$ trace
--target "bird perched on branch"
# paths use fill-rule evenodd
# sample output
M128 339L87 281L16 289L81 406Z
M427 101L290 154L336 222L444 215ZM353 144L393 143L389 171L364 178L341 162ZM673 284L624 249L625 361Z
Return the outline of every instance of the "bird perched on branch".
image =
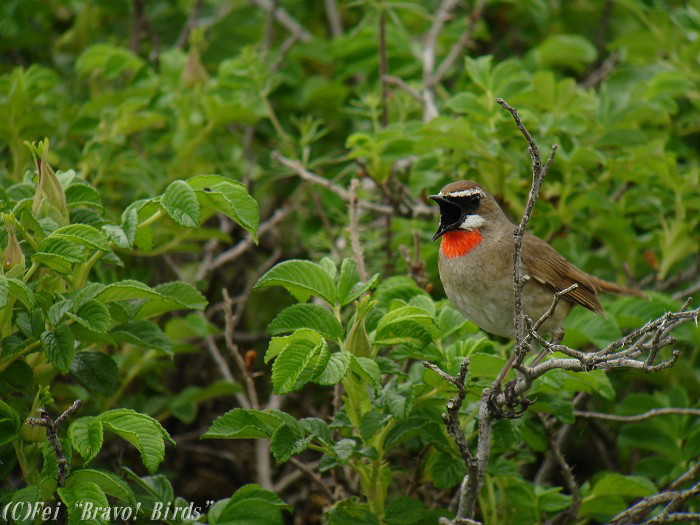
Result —
M458 181L447 185L436 195L429 196L440 206L440 225L432 240L442 239L439 254L439 274L448 298L465 316L485 331L501 336L514 337L514 297L513 280L514 226L490 194L474 181ZM603 311L597 295L601 292L624 294L645 297L640 291L603 280L584 272L568 261L546 242L527 232L523 236L521 256L523 273L530 277L523 289L523 308L526 315L536 321L548 310L552 303L554 292L562 291L577 282L577 287L563 297L553 314L541 327L541 332L550 333L558 340L563 334L563 324L573 305L581 305L603 316Z

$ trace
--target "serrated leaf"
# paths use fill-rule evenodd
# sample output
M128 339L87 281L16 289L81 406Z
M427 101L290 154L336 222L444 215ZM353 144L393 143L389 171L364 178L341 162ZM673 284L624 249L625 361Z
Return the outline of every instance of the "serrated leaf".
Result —
M87 481L81 484L73 484L69 487L58 487L57 493L68 510L68 525L75 525L82 524L86 525L99 524L106 524L110 521L100 519L101 513L97 512L97 519L82 519L83 508L88 504L92 504L92 508L108 508L109 504L105 494L99 486L91 481Z
M343 306L348 304L357 299L364 293L377 286L379 275L375 274L366 281L361 283L356 264L351 258L344 258L341 266L340 275L338 281L338 295L339 303Z
M0 445L3 445L12 441L17 438L22 424L20 418L15 409L0 399Z
M300 453L307 448L312 438L309 436L305 436L301 428L295 428L284 424L277 428L270 441L270 450L278 463L287 461L293 456Z
M408 417L413 407L414 395L412 387L400 392L395 386L387 388L384 394L384 400L386 406L394 417L399 420L403 420Z
M475 352L470 358L469 373L470 377L483 377L494 378L499 374L505 363L505 359L494 355L479 352Z
M208 302L202 293L191 285L187 283L178 281L164 283L152 288L156 293L160 294L161 298L155 298L143 304L135 317L143 319L155 316L169 311L185 309L203 310L207 306Z
M101 251L110 251L110 247L108 242L104 233L97 229L86 224L73 224L59 228L54 231L45 241L52 238L61 238Z
M331 353L329 360L324 368L316 377L312 378L312 381L321 385L334 385L340 382L346 375L352 361L352 354L345 351Z
M271 338L268 348L264 358L264 362L267 363L278 355L292 342L298 340L305 340L310 342L314 345L320 345L323 341L323 337L318 332L308 329L298 329L291 336L275 337Z
M132 489L123 479L108 471L93 469L80 469L71 471L66 481L66 487L70 488L77 485L87 482L91 482L99 486L106 495L111 496L134 505L136 504L136 499Z
M66 313L71 310L74 306L73 302L68 299L64 299L56 302L49 308L48 315L48 319L50 324L54 326L58 325Z
M309 341L305 340L296 340L289 343L277 357L272 367L272 378L273 388L276 394L280 395L290 392L294 387L299 377L316 353L321 347L321 345L315 345Z
M656 486L649 480L640 476L627 476L614 472L607 473L596 482L593 488L593 495L600 496L614 494L622 496L641 497L645 497L653 494L657 492Z
M375 390L380 387L381 379L381 372L377 363L373 359L362 357L353 357L351 365L351 370L358 375L369 382L369 383Z
M68 432L73 448L82 456L86 465L93 460L102 448L103 440L103 425L97 417L87 416L75 420L70 424Z
M239 408L235 408L219 417L214 421L209 429L202 437L206 438L229 439L268 438L272 436L277 428L283 424L283 420L275 415L267 412Z
M10 293L9 283L4 275L0 275L0 309L4 308L7 305Z
M111 321L111 317L109 311L106 306L97 300L91 299L86 302L80 307L76 313L66 312L66 315L82 326L93 332L100 334L106 334L109 328Z
M268 331L271 335L275 335L292 332L301 328L306 328L314 330L329 338L337 341L343 338L343 329L339 321L335 318L334 314L322 306L313 304L295 304L281 311L268 326Z
M374 343L384 345L409 344L416 346L424 346L430 343L437 335L437 327L432 318L424 309L414 306L401 306L386 313L380 320L377 326Z
M435 486L441 489L449 489L459 484L463 480L466 470L463 462L452 456L442 451L436 450L431 462L429 471L431 480Z
M144 320L137 320L114 327L111 332L116 341L121 342L126 342L148 349L157 349L173 357L172 346L168 338L158 325L150 321Z
M40 243L38 251L32 255L31 259L33 263L43 264L60 273L70 273L74 264L82 263L85 259L85 249L71 239L58 236L49 236Z
M145 414L140 413L130 409L121 408L105 412L98 416L105 429L109 430L126 440L139 450L144 466L152 475L164 459L165 449L165 441L175 444L167 432L158 421Z
M71 373L88 389L99 393L103 395L110 395L115 391L119 383L118 368L114 360L109 356L100 352L77 352L74 357L70 367Z
M161 199L161 204L169 216L179 224L185 227L192 228L198 228L200 223L200 205L194 190L185 182L181 180L174 180L167 188Z
M26 284L20 280L13 278L6 278L9 289L9 297L20 301L28 310L32 310L36 305L34 294Z
M317 264L304 260L289 260L275 266L261 277L255 285L255 289L273 286L283 286L301 302L305 302L311 294L323 299L330 305L335 305L336 291L335 285L329 275Z
M75 352L75 344L72 332L68 324L62 323L57 325L53 331L45 331L41 336L41 341L42 347L50 363L56 367L61 373L65 374L69 372L71 363Z
M134 280L126 280L106 285L93 297L103 303L126 300L141 299L162 299L163 295L142 282Z
M247 484L238 489L229 500L229 504L232 505L244 500L256 499L265 501L269 505L291 511L293 507L287 504L275 493L265 489L256 484Z
M253 239L257 244L257 230L259 223L259 210L257 202L250 196L245 186L235 181L229 180L222 177L209 175L190 178L187 183L195 189L197 198L202 207L212 209L222 213L236 222L252 235Z
M102 210L103 208L100 196L97 190L91 186L84 184L71 184L65 191L66 202L68 207L69 208L81 206L93 207Z

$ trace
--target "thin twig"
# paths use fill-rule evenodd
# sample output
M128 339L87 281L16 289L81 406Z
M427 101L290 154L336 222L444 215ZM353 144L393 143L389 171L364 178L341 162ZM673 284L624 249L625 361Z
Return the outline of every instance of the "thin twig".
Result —
M353 178L350 185L349 196L349 232L353 257L355 261L360 279L363 282L367 280L367 274L364 261L362 246L360 241L359 232L358 210L357 201L357 189L359 185L358 179Z
M335 0L324 0L324 4L326 15L331 32L331 37L336 38L341 37L344 31L343 28L342 20L339 13L337 4Z
M203 0L196 0L196 1L180 33L176 42L176 46L181 49L184 49L187 43L191 30L196 26L196 22L203 4Z
M446 57L440 64L435 72L430 79L430 83L431 87L439 83L447 72L453 65L464 49L472 45L473 41L473 35L476 23L480 19L487 0L476 0L471 14L468 19L467 26L456 43L451 48Z
M423 96L419 92L410 86L402 79L396 76L386 75L384 78L387 83L394 84L402 89L415 99L422 104L424 103Z
M425 41L421 55L423 70L423 96L422 94L424 108L423 115L423 122L428 122L438 115L438 112L435 104L433 90L434 82L432 81L435 62L435 58L437 42L438 37L450 15L450 13L457 3L457 0L443 0L437 10L434 17L433 22L426 36Z
M328 484L322 480L320 476L316 474L312 468L295 458L292 458L288 461L292 464L304 474L307 476L319 487L329 500L330 502L334 502L335 498L333 494L330 489Z
M70 470L70 466L67 461L63 452L62 446L57 435L57 429L60 424L72 414L79 409L82 404L82 400L78 399L55 420L52 420L47 411L42 407L38 409L39 418L35 418L31 417L27 418L26 423L31 426L38 426L45 427L47 440L51 445L55 453L57 464L57 482L59 487L63 487Z
M652 409L644 413L636 415L620 415L595 412L581 411L573 411L576 417L601 419L604 420L628 423L641 421L659 416L668 415L687 415L700 416L700 409L688 408L659 408Z
M543 414L536 413L541 422L548 440L550 447L549 451L557 464L568 489L572 497L572 504L559 515L559 517L552 520L557 523L566 524L573 520L576 516L581 503L581 498L578 485L574 477L572 469L566 460L558 443L554 430L553 424L550 418Z
M388 124L388 90L386 78L388 74L388 69L386 35L386 10L382 8L379 18L379 74L380 78L381 104L381 123L382 127L386 127Z
M275 3L271 0L250 0L253 4L269 13L274 11L274 18L291 33L296 36L301 40L305 42L310 42L313 38L310 32L302 26L282 8L275 8Z

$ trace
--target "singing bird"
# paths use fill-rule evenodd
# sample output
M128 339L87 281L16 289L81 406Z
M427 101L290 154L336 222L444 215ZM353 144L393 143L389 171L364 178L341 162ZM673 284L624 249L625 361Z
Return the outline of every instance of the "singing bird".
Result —
M514 226L492 196L476 182L464 180L448 184L436 195L429 196L440 206L440 223L433 240L441 239L439 254L439 274L447 296L457 309L482 329L496 335L514 338L514 302L513 279ZM603 316L603 311L597 293L604 292L646 297L640 291L600 279L581 270L568 261L546 242L527 232L523 236L521 253L523 273L530 277L523 289L523 306L525 314L535 321L551 307L554 293L577 283L578 287L563 297L553 314L541 327L541 333L550 333L558 340L563 334L563 323L573 306L580 305Z

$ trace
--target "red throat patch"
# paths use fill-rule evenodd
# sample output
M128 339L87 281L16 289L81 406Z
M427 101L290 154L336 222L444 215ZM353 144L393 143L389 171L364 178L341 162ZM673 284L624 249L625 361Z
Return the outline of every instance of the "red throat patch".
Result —
M479 244L483 239L483 237L477 228L469 231L463 230L453 231L445 233L442 237L440 247L442 254L449 258L459 257L465 255Z

